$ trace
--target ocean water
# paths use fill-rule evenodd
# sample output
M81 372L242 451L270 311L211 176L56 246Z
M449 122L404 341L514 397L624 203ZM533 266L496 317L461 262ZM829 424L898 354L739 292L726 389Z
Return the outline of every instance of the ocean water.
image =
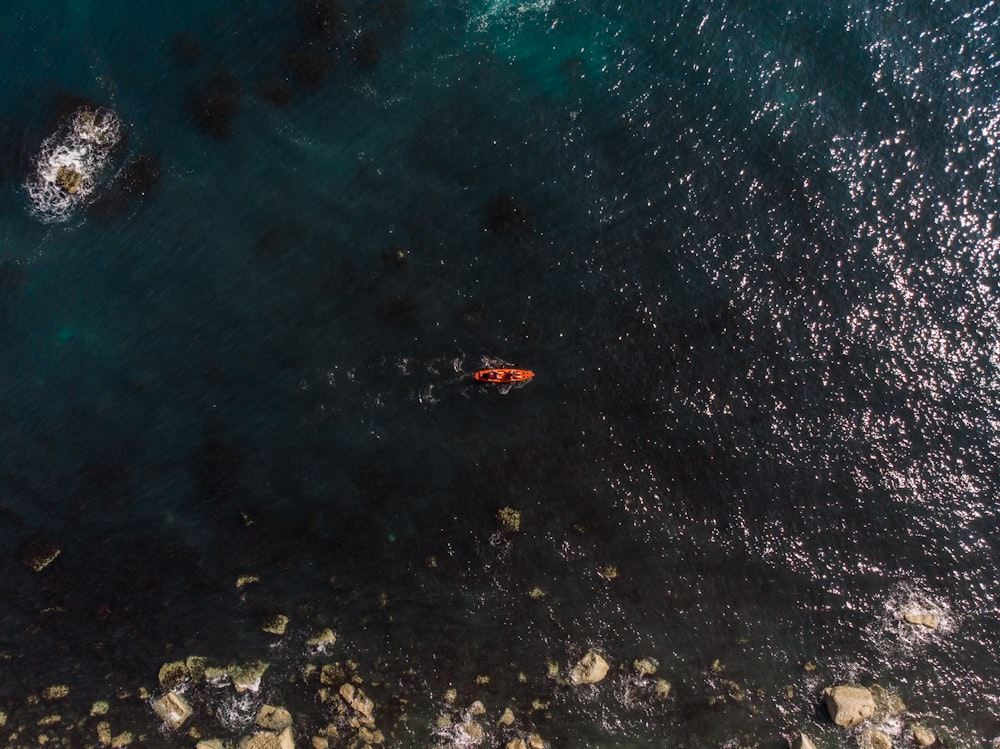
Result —
M857 736L832 726L819 703L822 687L842 680L882 684L906 700L907 720L891 726L901 747L913 722L931 726L948 747L985 746L1000 732L1000 547L1000 250L998 181L1000 9L993 0L798 3L697 0L631 3L481 0L219 0L148 5L108 0L13 2L0 9L0 542L0 697L10 735L40 688L65 683L78 707L156 685L159 664L195 653L221 663L262 658L273 664L260 699L290 699L284 678L310 660L302 641L321 626L338 632L335 657L354 660L378 700L388 746L460 745L434 726L449 687L495 712L512 705L519 731L538 731L552 747L777 746L801 728L826 746L856 746ZM56 186L54 153L81 107L121 123L116 136L61 152L90 179L75 196ZM613 671L597 686L567 687L548 675L549 660L564 673L589 648L605 654ZM473 383L471 372L497 360L536 371L535 380L508 393ZM253 716L234 708L196 716L204 735L240 736ZM132 719L149 746L193 746L189 734L164 732L145 704ZM653 658L673 689L665 701L630 671L635 658ZM913 605L938 614L935 631L905 625L900 612ZM23 560L47 544L61 554L39 573ZM283 638L260 631L273 612L291 619ZM519 532L505 531L496 516L506 506L522 513ZM502 746L511 735L491 725L482 746ZM295 713L304 747L313 717Z

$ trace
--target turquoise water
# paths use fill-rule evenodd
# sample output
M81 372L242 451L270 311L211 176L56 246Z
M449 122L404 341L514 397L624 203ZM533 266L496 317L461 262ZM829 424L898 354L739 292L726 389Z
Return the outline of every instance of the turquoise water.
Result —
M853 741L823 720L818 690L839 679L887 684L954 746L984 745L995 735L1000 676L995 664L1000 363L996 89L1000 16L991 2L800 5L709 1L633 4L537 2L175 3L158 7L98 1L9 5L1 12L0 335L6 365L0 373L0 525L3 542L0 693L14 714L28 692L65 681L82 704L155 682L159 665L179 653L271 660L290 670L304 659L296 643L311 627L333 625L346 656L409 685L413 716L394 744L428 747L442 696L451 685L496 707L543 697L551 708L530 718L552 746L772 745L803 726L832 745ZM116 114L123 127L91 194L55 220L30 199L41 152L82 100ZM564 666L591 647L604 651L617 670L593 690L566 690L546 678L546 659ZM471 373L493 359L535 370L534 381L507 394L474 385ZM659 704L624 674L637 657L655 657L675 692ZM916 632L898 619L910 603L936 610L944 622L936 632ZM273 610L292 615L292 632L277 648L258 623ZM40 574L21 564L25 551L45 542L63 552ZM522 511L522 532L505 536L495 516L506 505ZM262 578L249 593L233 587L241 573Z

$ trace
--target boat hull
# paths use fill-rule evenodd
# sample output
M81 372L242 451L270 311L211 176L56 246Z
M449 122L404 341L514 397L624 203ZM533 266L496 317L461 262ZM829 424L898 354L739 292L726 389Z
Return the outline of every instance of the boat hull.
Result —
M534 374L532 371L512 368L495 368L477 371L474 376L475 380L481 382L497 384L510 384L514 383L525 382L533 378Z

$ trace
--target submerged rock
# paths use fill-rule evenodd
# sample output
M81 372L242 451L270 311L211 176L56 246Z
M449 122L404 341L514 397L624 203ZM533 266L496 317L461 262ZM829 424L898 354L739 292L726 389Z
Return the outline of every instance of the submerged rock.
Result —
M61 554L61 549L50 543L29 544L22 553L22 559L23 563L35 572L40 572L51 564Z
M185 101L185 110L201 132L215 139L222 139L231 135L233 130L232 124L239 110L240 98L240 87L236 78L225 69L218 69L210 76L194 85L189 91Z
M171 40L171 50L175 59L186 64L191 64L198 61L201 57L203 53L202 45L192 33L186 32L181 32L174 35Z
M70 690L68 686L64 685L53 685L43 689L40 694L42 700L51 701L62 699L68 696Z
M883 722L894 719L902 715L906 710L905 702L896 694L878 685L873 685L869 688L875 703L875 712L872 717L875 722Z
M609 669L609 665L604 658L594 651L590 651L570 670L569 679L572 684L591 684L596 683L604 679L607 674Z
M815 745L809 737L804 733L800 732L796 738L791 743L791 749L816 749Z
M888 735L882 731L874 728L865 731L861 744L866 745L872 749L892 749L892 742Z
M532 223L525 209L511 197L503 196L496 196L490 200L487 206L487 226L490 231L501 237L517 240L524 239L532 233Z
M516 509L509 507L503 507L497 513L497 517L503 528L509 532L515 533L520 531L521 517L521 513Z
M834 723L842 727L851 728L857 726L874 714L876 706L874 698L871 691L859 685L842 685L824 689L824 703Z

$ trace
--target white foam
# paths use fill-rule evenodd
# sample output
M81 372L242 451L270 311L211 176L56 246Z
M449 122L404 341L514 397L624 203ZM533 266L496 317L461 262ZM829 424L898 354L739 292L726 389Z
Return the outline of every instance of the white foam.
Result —
M479 8L470 8L470 27L477 31L484 32L497 23L507 23L520 21L522 17L531 14L546 14L554 4L554 0L488 0Z
M238 730L249 724L258 711L263 700L258 698L256 694L246 693L245 694L229 695L216 707L216 716L220 724L231 730Z
M44 140L35 159L34 170L25 183L25 189L31 203L33 213L44 223L58 223L68 219L76 207L89 201L93 196L113 149L120 141L123 127L120 119L112 110L81 107L75 111L58 131ZM57 184L57 176L61 169L69 169L82 176L78 188L72 193Z

